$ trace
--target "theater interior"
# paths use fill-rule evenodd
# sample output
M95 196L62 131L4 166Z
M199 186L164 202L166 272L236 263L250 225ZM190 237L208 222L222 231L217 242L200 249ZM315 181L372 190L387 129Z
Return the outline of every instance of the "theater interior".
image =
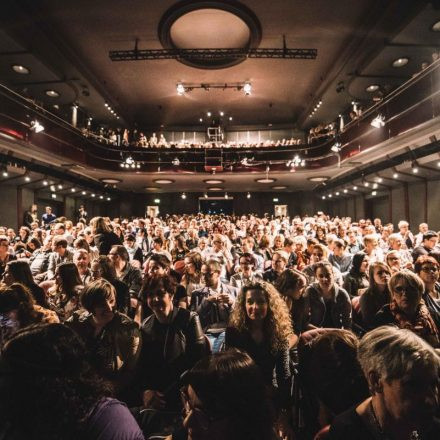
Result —
M210 213L310 215L319 211L340 216L382 218L385 223L404 218L414 225L426 220L433 229L439 229L438 202L440 198L440 5L438 1L380 0L288 2L284 0L202 1L107 1L4 0L0 20L0 192L3 206L0 212L0 223L18 228L25 210L35 202L40 213L49 204L57 214L71 218L83 203L90 215L117 217L143 216L148 210L155 214ZM151 142L147 146L137 141L143 136ZM163 143L150 140L163 136Z

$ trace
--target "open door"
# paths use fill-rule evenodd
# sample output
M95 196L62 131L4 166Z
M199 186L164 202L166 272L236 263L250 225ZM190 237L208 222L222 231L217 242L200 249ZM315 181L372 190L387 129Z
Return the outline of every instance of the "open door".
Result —
M289 214L288 213L287 205L274 205L274 213L275 217L285 217Z

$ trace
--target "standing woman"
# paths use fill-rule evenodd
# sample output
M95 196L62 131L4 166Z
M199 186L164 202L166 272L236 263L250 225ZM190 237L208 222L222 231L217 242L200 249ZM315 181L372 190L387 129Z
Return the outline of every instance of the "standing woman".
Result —
M374 319L377 312L385 305L391 303L391 294L388 287L388 283L391 277L391 272L388 266L380 262L375 262L370 266L369 270L370 286L361 294L359 299L360 311L364 328L367 330L374 328Z
M81 280L77 267L72 261L68 263L63 263L58 266L55 273L55 284L49 291L49 302L52 308L58 315L62 323L69 318L74 312L80 309L80 293L84 287Z
M226 330L225 341L227 348L235 348L247 352L254 361L260 368L267 386L272 387L274 376L276 377L278 403L284 406L287 402L289 394L290 365L289 346L295 345L297 338L294 334L288 310L286 304L272 284L262 281L244 286L239 295L231 315L229 325Z
M183 235L179 235L175 237L174 238L173 242L174 246L171 252L172 258L172 262L174 263L178 261L184 260L185 256L185 255L189 253L189 250L186 244L185 239Z
M344 278L344 282L343 286L350 296L350 297L354 297L359 295L359 290L367 288L369 286L368 273L368 269L369 261L368 256L363 251L356 253L353 257L352 262L352 266L348 274Z
M311 284L307 289L305 295L308 302L310 313L309 327L314 328L341 328L350 329L352 325L352 308L350 298L347 291L337 285L335 281L333 270L333 266L328 262L323 261L315 264L315 277L318 281Z
M415 271L420 277L424 283L425 289L422 297L430 313L438 328L440 329L440 294L439 273L440 265L434 257L426 255L423 255L418 258L415 264Z
M91 230L94 237L94 242L98 250L100 255L108 255L112 246L115 245L122 245L121 240L111 229L107 224L103 217L93 217L90 222Z
M301 272L294 269L286 269L275 282L275 286L285 301L289 310L295 334L299 335L303 332L307 330L308 318L308 311L304 295L308 282L307 277Z

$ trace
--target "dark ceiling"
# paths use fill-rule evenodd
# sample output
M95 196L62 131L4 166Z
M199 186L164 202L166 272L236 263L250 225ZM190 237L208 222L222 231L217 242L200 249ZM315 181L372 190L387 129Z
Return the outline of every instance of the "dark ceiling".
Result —
M17 91L43 102L54 111L65 112L66 106L76 102L84 112L96 120L114 125L121 123L103 107L106 100L127 125L137 124L141 127L160 127L194 126L207 111L223 111L234 118L234 125L249 125L286 124L306 128L321 121L331 121L354 101L370 101L372 96L364 90L368 85L377 84L385 91L393 89L419 70L423 61L430 61L433 49L439 42L438 34L430 28L440 17L438 2L403 0L317 0L304 2L280 0L250 0L241 2L254 13L261 26L260 48L282 48L284 35L288 48L315 48L318 52L316 60L272 59L248 59L236 66L220 69L204 69L191 67L174 60L132 61L112 62L109 57L110 50L131 50L138 38L140 49L162 49L158 29L160 21L168 9L180 2L168 0L92 0L61 1L57 0L3 0L0 22L0 81L12 87ZM181 2L185 5L198 3L205 8L200 13L186 16L172 28L173 37L183 47L222 47L222 43L240 46L247 37L247 30L231 13L216 14L216 1ZM182 96L177 96L175 84L180 81L195 84L240 83L251 81L253 94L248 96L233 89L196 89ZM10 69L13 64L19 64L31 69L28 75L17 74ZM399 57L409 57L408 65L400 68L392 68L392 62ZM311 110L320 99L324 102L312 118L308 117ZM55 90L61 95L57 98L50 98L44 93L48 90ZM55 103L60 110L53 109Z

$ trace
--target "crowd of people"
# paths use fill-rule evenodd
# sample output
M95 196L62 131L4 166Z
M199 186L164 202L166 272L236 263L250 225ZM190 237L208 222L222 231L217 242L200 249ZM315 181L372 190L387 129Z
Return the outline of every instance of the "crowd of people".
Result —
M323 213L305 217L233 216L196 214L146 218L114 219L96 217L89 220L83 206L76 222L55 215L49 206L40 219L35 209L29 210L26 223L17 230L0 225L0 439L143 439L154 438L203 440L348 439L437 439L440 435L439 405L440 367L440 257L439 234L423 222L414 236L407 222L383 224L380 219L331 218Z
M304 144L300 138L296 138L271 140L269 139L256 142L254 141L229 141L223 140L219 142L208 141L199 141L186 139L174 140L167 140L162 132L158 137L155 132L148 138L144 133L137 130L132 130L119 128L115 129L106 129L102 128L95 132L89 128L84 128L82 131L83 135L100 143L117 147L129 148L159 148L196 149L217 148L236 149L282 147L297 146Z

